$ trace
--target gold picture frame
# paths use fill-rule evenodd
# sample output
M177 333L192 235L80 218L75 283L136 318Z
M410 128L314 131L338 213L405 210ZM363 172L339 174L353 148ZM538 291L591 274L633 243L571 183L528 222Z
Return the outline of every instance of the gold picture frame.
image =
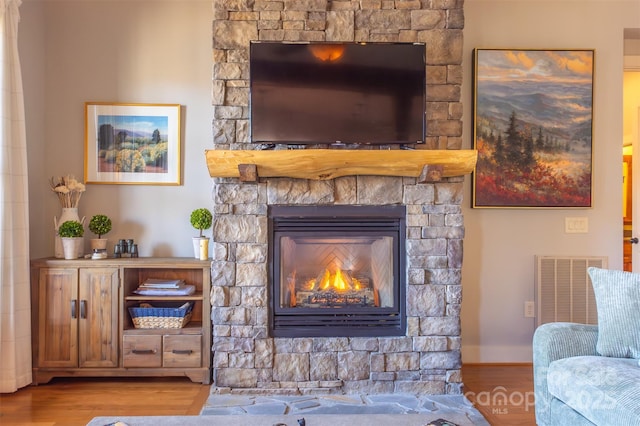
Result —
M473 102L474 147L478 152L478 159L472 182L472 208L592 208L593 154L593 97L595 49L474 49L474 79Z
M93 184L181 185L181 126L180 119L181 105L176 104L112 103L102 102L85 102L85 183Z

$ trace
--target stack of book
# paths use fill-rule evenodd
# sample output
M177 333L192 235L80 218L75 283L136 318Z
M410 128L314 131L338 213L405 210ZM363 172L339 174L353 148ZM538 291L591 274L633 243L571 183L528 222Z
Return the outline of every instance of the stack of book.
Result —
M181 296L190 295L195 292L195 286L185 284L184 280L174 279L164 279L148 278L134 291L136 294L150 296Z

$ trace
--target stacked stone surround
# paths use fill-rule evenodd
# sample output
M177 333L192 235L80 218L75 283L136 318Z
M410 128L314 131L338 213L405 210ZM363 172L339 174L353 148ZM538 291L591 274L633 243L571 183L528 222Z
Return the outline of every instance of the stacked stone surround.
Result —
M464 230L461 210L463 177L450 178L434 183L417 183L415 178L375 176L350 176L326 181L282 178L260 179L256 182L241 182L236 179L215 178L213 196L214 212L212 279L213 379L218 391L298 393L376 393L405 392L435 394L461 394L460 317L462 249ZM269 336L268 228L267 211L269 205L384 205L403 204L407 206L407 334L401 337L273 338ZM426 46L427 70L427 138L417 149L461 149L461 116L463 0L373 0L351 1L300 0L214 0L213 57L214 149L256 149L249 141L249 111L248 66L249 44L252 40L309 41L423 42Z

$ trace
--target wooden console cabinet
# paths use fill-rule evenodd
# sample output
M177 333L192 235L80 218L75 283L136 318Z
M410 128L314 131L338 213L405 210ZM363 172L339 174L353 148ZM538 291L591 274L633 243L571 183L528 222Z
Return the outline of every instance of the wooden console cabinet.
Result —
M114 376L185 376L196 382L210 384L211 378L210 269L210 262L187 258L129 258L94 260L83 259L73 260L46 258L31 261L33 361L34 384L45 383L54 377L67 376L95 377ZM180 329L135 329L128 308L143 302L152 303L156 301L194 301L193 315L190 322ZM180 279L196 287L196 292L188 296L139 296L133 292L146 278Z

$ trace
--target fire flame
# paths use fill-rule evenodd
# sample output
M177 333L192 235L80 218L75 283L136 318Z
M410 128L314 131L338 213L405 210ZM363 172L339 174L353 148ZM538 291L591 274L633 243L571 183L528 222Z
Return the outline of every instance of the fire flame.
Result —
M351 277L348 272L344 272L340 269L337 269L335 273L331 273L327 268L323 272L321 277L308 280L306 283L307 290L312 291L329 291L344 292L362 289L362 284L358 279Z

